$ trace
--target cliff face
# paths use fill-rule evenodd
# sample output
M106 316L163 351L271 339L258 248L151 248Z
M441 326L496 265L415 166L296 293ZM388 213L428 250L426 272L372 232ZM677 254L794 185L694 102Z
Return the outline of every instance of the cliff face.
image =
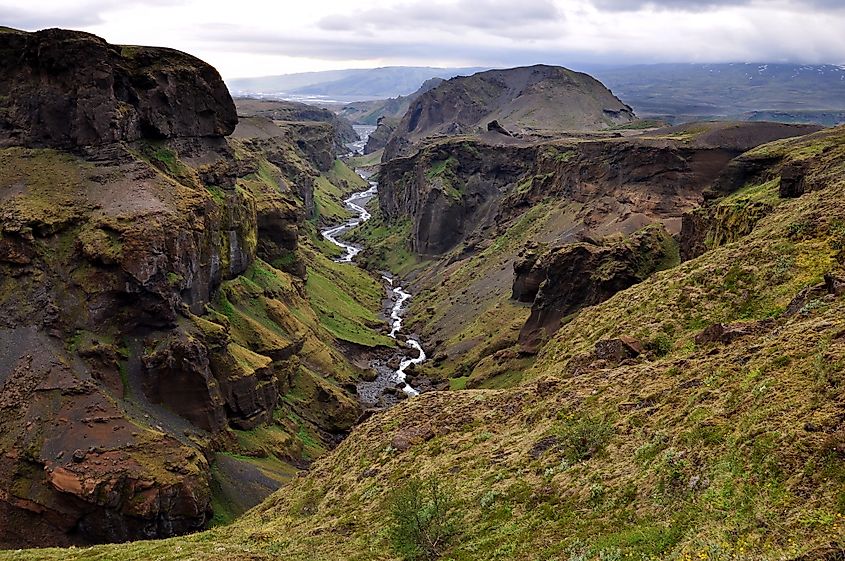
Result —
M382 117L378 120L376 129L369 135L368 140L363 151L365 155L376 152L381 149L385 148L391 136L395 130L397 123L396 119L388 117Z
M169 49L109 45L103 40L91 34L55 29L32 33L5 30L0 33L0 142L5 146L13 145L67 147L137 140L141 138L208 137L230 134L238 121L229 92L215 69L191 56Z
M390 221L409 216L413 221L411 249L423 255L441 255L465 240L479 227L491 229L477 236L481 239L548 198L580 204L579 226L567 234L570 242L580 234L599 237L615 233L629 234L657 220L664 222L673 234L680 232L682 215L700 203L704 189L721 176L733 158L761 143L817 130L801 126L750 123L738 125L705 124L696 129L680 128L622 138L575 138L543 143L493 144L486 138L463 137L441 140L424 145L412 155L382 163L379 196L381 210Z
M598 81L588 75L553 66L535 66L483 72L467 77L453 78L424 93L411 103L408 110L402 118L385 150L384 161L411 153L413 145L427 138L442 135L472 134L487 130L488 123L496 121L507 130L518 133L544 133L571 130L598 130L630 122L634 119L633 111L618 99Z
M329 110L302 103L288 101L262 100L246 98L239 98L235 100L239 117L260 117L274 121L289 123L326 123L332 132L333 145L332 150L334 154L346 154L348 150L345 144L357 141L359 137L348 120Z
M532 147L504 149L500 147L495 148L471 141L455 141L434 144L423 149L412 157L395 159L383 165L380 174L379 201L382 212L391 221L408 215L413 221L411 245L414 252L424 255L438 255L447 251L463 240L483 219L492 217L496 202L500 199L507 186L512 186L531 166L537 150Z
M320 331L304 290L299 230L305 215L279 162L307 177L321 174L315 166L331 167L321 153L302 150L293 138L309 125L262 137L256 130L232 140L223 137L235 128L235 108L215 70L193 57L169 50L113 46L85 33L51 30L35 33L0 31L0 122L0 377L0 547L62 545L163 537L203 528L211 517L212 465L216 452L227 451L302 464L306 457L299 433L317 442L349 429L361 410L357 403L322 375L350 376L353 369L315 336ZM257 429L271 442L238 440L235 431ZM296 393L277 417L282 395ZM318 132L331 150L332 130ZM298 356L307 346L309 365L303 368Z
M654 225L639 231L624 240L598 245L583 243L568 244L548 251L539 256L530 256L528 261L514 264L514 294L520 301L532 303L531 314L520 332L520 342L530 349L557 331L563 319L582 308L603 302L616 293L644 280L654 272L677 265L677 244L661 225Z

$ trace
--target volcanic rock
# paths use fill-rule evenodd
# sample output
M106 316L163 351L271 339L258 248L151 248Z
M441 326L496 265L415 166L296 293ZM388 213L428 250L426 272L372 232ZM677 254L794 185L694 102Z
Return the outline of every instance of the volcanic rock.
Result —
M170 49L111 45L91 34L58 29L51 29L30 33L3 28L0 32L0 146L44 146L68 148L150 138L160 139L184 137L222 136L232 133L237 122L235 107L224 83L213 67L189 55Z

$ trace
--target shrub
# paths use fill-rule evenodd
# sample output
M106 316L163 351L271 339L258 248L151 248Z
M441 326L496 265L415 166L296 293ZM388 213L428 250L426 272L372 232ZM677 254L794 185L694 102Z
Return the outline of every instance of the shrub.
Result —
M652 352L659 358L666 356L672 351L674 343L668 335L664 334L659 334L645 343L645 349Z
M612 424L604 418L587 416L580 416L567 423L561 431L561 446L565 458L569 464L574 464L591 458L603 449L613 434Z
M438 477L434 476L424 480L414 478L410 480L392 496L390 508L393 523L390 532L391 542L396 552L406 561L433 560L441 556L456 533L456 506L451 491L445 488Z

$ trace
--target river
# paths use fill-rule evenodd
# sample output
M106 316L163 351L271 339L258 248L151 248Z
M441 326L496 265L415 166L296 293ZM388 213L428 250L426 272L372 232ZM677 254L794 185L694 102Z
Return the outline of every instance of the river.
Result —
M369 184L369 188L351 195L344 202L345 206L356 215L344 223L321 231L323 237L343 250L344 254L335 260L341 263L352 263L362 249L358 246L341 240L340 236L347 231L358 226L371 218L370 213L365 208L368 202L377 195L378 183L369 179L369 174L360 170L356 170ZM419 341L406 337L405 346L415 353L402 356L398 368L386 373L383 367L375 367L379 375L375 381L362 383L362 385L372 384L371 391L386 387L390 384L399 385L407 396L417 396L419 391L406 382L408 367L425 362L427 356ZM401 332L403 316L413 296L397 284L395 278L390 273L382 273L390 308L388 315L391 329L388 335L396 340ZM355 153L366 143L366 136L370 131L358 130L364 140L349 146Z

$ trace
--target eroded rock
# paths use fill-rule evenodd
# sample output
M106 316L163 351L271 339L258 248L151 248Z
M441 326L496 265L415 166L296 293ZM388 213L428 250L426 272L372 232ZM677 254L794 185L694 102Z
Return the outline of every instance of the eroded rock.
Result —
M555 332L564 318L583 307L600 303L618 292L643 280L656 271L669 267L677 260L675 242L662 226L654 224L619 242L599 246L583 243L570 244L550 250L539 258L531 269L522 273L522 277L532 276L544 278L534 301L531 314L520 332L520 343L529 348ZM521 279L517 276L515 283Z
M189 55L171 49L112 45L91 34L58 29L49 29L32 33L3 29L0 36L0 146L31 146L74 147L151 138L222 136L232 133L237 122L235 108L226 86L213 67Z

